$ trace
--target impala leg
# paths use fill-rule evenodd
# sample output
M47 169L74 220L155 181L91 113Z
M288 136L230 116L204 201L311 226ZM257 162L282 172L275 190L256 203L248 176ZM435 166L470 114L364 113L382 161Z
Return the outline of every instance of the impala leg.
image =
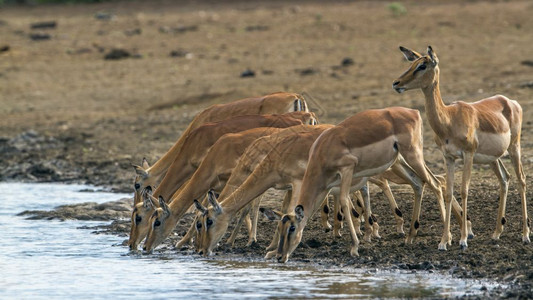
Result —
M467 214L468 216L467 208L468 194L471 175L473 163L473 158L474 154L465 152L463 156L464 163L463 170L461 190L462 205L463 211L462 220L462 224L467 224ZM468 235L466 226L462 226L461 231L460 246L463 250L467 248L467 239Z
M250 203L243 208L241 209L239 217L237 223L236 223L231 235L230 236L226 242L226 245L233 247L240 228L242 224L245 220L248 222L246 219L249 218L249 214L251 207L252 204Z
M494 232L492 236L493 239L498 239L503 231L503 228L506 221L505 218L506 202L508 190L509 176L510 174L508 173L500 159L499 159L494 162L490 164L492 169L496 176L499 182L500 186L499 204L498 211L498 215L496 223L496 227Z
M270 255L269 258L276 254L279 240L279 237L278 226L276 226L275 232L272 240L270 244L266 249L270 253L267 253L267 256ZM291 200L293 194L292 190L288 190L285 194L282 204L282 207L281 212L285 214L288 210L288 206Z
M249 235L249 239L247 245L245 246L250 246L254 243L257 242L257 226L259 215L259 209L261 201L263 196L260 197L262 198L254 200L252 207L251 213L252 221L251 231Z
M195 229L196 223L196 217L195 217L190 227L185 236L184 236L175 244L175 248L180 249L187 243L191 242L194 238L196 235L196 227Z
M342 235L341 230L343 227L343 220L344 218L341 206L340 199L339 195L332 195L332 196L334 200L334 225L333 236L336 237L341 237Z
M396 232L400 234L405 235L403 227L404 221L403 216L401 211L398 207L397 202L396 202L389 185L388 180L383 178L372 180L370 181L377 185L384 193L389 202L392 213L396 221Z
M402 156L399 156L398 161L392 167L392 171L398 176L408 183L412 187L414 194L414 203L411 223L409 233L405 240L405 244L409 244L413 242L417 234L418 229L420 225L420 221L419 220L421 208L422 197L424 189L424 183L422 180L406 161L404 160Z
M453 195L452 196L452 212L457 220L461 227L461 229L463 225L462 216L462 211L463 211L461 206ZM467 224L468 239L472 239L474 236L474 234L472 230L472 225L470 219L470 218L467 214L467 221L466 226Z
M439 250L446 250L447 244L451 244L450 220L451 218L451 209L453 193L454 174L455 168L455 158L446 156L445 158L446 166L446 193L445 197L446 201L445 215L445 219L442 237L438 247Z
M328 221L329 213L330 209L329 208L329 196L327 196L322 204L321 215L321 223L326 232L329 232L332 228Z
M518 180L519 186L519 190L521 198L522 211L523 221L523 225L522 240L525 244L530 242L529 234L530 236L530 232L529 225L530 227L530 222L528 218L527 208L526 189L526 177L524 173L522 168L520 146L519 141L518 143L512 144L508 150Z
M371 237L373 233L374 229L375 217L372 215L370 201L368 188L368 184L365 184L360 190L364 201L364 205L365 209L364 211L365 225L364 240L368 242L371 242Z
M356 232L358 235L362 236L363 234L360 228L361 228L361 222L362 216L364 212L364 205L363 207L364 200L363 198L360 190L358 190L353 193L352 210L353 221Z
M353 166L341 168L340 200L341 206L344 212L346 212L344 216L346 219L352 240L352 245L350 251L351 256L358 256L358 250L359 242L352 220L350 212L350 206L349 204L350 200L349 195L352 177L353 171ZM371 234L371 230L369 226L370 231L369 234ZM367 213L368 209L364 211Z

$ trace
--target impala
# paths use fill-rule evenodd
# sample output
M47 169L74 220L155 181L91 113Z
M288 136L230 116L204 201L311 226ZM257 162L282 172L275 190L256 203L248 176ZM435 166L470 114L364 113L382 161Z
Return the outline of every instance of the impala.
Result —
M161 195L165 199L170 199L173 194L185 183L196 170L206 155L210 147L217 142L220 137L227 133L238 132L253 128L264 127L272 127L283 128L302 124L304 122L317 123L313 113L303 112L294 112L281 115L255 115L239 116L218 122L205 124L192 131L186 139L172 164L161 183L154 192L156 199ZM138 226L146 226L141 223L148 221L147 216L151 215L153 208L145 201L136 204L132 214L132 227L130 235L129 244L131 250L135 250L146 233L140 232L135 228Z
M529 233L529 221L527 213L526 186L526 178L522 168L520 140L522 121L522 109L518 102L501 95L495 96L471 103L460 101L447 105L442 100L439 87L439 60L435 52L429 45L426 56L403 47L399 47L406 59L412 62L409 68L398 79L393 82L393 88L399 93L412 89L421 89L425 97L425 109L431 127L435 134L435 141L442 152L446 163L446 219L442 238L439 244L439 250L446 250L446 244L451 240L450 229L450 200L453 194L454 173L456 160L463 159L461 191L463 222L468 218L467 206L469 186L473 164L489 164L500 184L500 190L498 214L496 222L496 228L492 236L495 240L500 238L505 222L505 211L508 189L509 175L500 159L507 150L511 159L519 184L519 191L521 199L523 223L522 232L522 240L525 244L530 242ZM468 235L466 229L461 229L460 247L466 250Z
M303 179L301 191L293 213L284 215L278 225L280 234L277 253L278 262L286 262L301 240L304 228L317 207L317 203L326 195L329 189L338 186L341 206L344 212L348 211L349 203L348 194L352 185L352 179L368 177L382 173L395 163L399 153L404 158L411 171L405 172L408 178L420 178L422 182L427 184L436 195L443 220L445 212L441 189L436 178L427 170L423 157L422 132L422 120L418 111L401 107L393 107L384 109L363 111L350 117L324 133L314 142L309 155L309 160ZM411 227L406 242L412 242L420 225L419 219L421 201L415 197ZM358 255L359 242L350 214L345 214L352 241L350 252L352 256ZM370 215L370 203L365 203L365 219L370 225L374 222ZM366 180L360 180L361 187Z
M134 204L139 203L142 199L142 191L148 186L156 186L164 176L184 144L186 139L192 131L205 123L221 121L233 117L243 115L266 114L281 114L296 111L302 111L309 112L307 104L301 95L293 93L277 92L260 97L248 98L227 103L213 105L200 112L193 120L178 140L157 162L150 166L144 157L140 166L134 165L136 175L134 183L135 192L134 195Z

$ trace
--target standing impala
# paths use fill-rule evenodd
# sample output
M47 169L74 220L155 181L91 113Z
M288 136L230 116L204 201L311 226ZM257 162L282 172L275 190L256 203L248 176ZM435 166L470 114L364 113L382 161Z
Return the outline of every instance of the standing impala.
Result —
M473 164L489 164L499 181L500 185L500 193L497 223L492 238L499 239L506 221L505 212L509 175L499 158L507 151L510 157L519 182L519 191L521 198L523 220L522 241L529 244L529 220L527 214L526 187L525 175L522 168L520 141L522 118L522 109L518 102L501 95L495 96L471 103L461 101L446 105L442 100L439 87L439 58L429 45L426 56L403 47L399 47L406 59L412 62L410 67L393 83L393 88L399 93L412 89L421 89L425 97L425 109L431 127L435 134L435 141L442 151L446 164L446 219L443 235L439 246L439 250L446 250L446 244L451 240L450 229L450 200L453 194L454 173L456 160L462 158L464 163L462 176L461 193L463 216L463 222L468 219L467 206L468 192ZM462 249L467 249L467 233L463 227L461 233L460 245Z
M309 159L303 180L300 194L293 213L284 215L279 222L278 229L280 233L277 256L279 262L286 262L301 240L304 229L309 219L317 208L319 203L331 188L340 187L339 193L341 206L345 212L349 212L349 194L353 179L368 177L382 173L395 163L399 153L403 157L412 170L406 175L420 178L422 182L427 183L437 197L444 221L444 206L441 188L435 177L427 170L423 157L422 132L422 120L418 111L401 107L392 107L378 110L369 110L358 113L326 131L314 142L309 155ZM420 224L419 219L421 203L420 199L415 198L410 233L405 241L412 242ZM353 257L358 255L359 241L350 214L345 214L352 241L350 253ZM366 214L370 211L370 203L365 203L365 218L371 226L374 220ZM361 180L361 186L366 181Z
M306 103L303 97L299 94L283 92L277 92L260 97L248 98L227 103L213 105L200 112L193 120L178 140L154 165L150 166L145 158L140 166L133 165L136 173L134 184L135 191L134 196L134 205L142 201L142 192L148 186L156 186L165 175L168 169L183 146L186 139L193 130L208 122L215 122L224 120L232 117L244 115L273 114L281 114L296 111L309 111Z

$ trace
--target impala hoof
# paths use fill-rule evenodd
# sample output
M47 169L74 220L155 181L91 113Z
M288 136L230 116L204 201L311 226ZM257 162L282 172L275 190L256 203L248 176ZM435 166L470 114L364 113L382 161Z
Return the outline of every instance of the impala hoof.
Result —
M276 252L278 251L275 250L271 251L267 252L267 253L264 258L267 260L272 258L273 257L278 253Z
M405 240L405 244L412 244L414 241L414 237L408 236L407 236Z
M466 241L460 241L460 246L461 250L466 250L468 246Z
M496 233L496 232L492 234L492 239L497 240L501 239L500 238L501 233Z
M473 239L475 235L473 233L469 233L471 234L468 234L468 238L469 240Z
M246 247L250 247L255 245L257 244L256 240L253 240L249 241L246 245Z
M442 251L446 251L447 249L447 243L441 243L443 242L439 243L438 250Z
M371 240L371 234L365 234L363 238L365 242L369 242L370 244Z
M528 244L530 243L530 239L529 236L523 236L522 239L523 243Z
M356 248L354 249L353 247L350 251L350 255L353 257L357 257L359 256L358 251L358 249Z

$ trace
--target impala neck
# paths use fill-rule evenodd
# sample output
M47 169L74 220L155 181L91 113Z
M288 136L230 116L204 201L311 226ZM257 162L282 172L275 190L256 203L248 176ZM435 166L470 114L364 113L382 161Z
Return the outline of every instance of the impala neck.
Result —
M422 88L422 90L425 96L425 108L427 117L430 125L435 133L439 136L445 136L446 128L449 127L450 119L448 114L447 107L443 101L441 95L439 85L439 77L437 72L434 82L430 85L426 87Z

